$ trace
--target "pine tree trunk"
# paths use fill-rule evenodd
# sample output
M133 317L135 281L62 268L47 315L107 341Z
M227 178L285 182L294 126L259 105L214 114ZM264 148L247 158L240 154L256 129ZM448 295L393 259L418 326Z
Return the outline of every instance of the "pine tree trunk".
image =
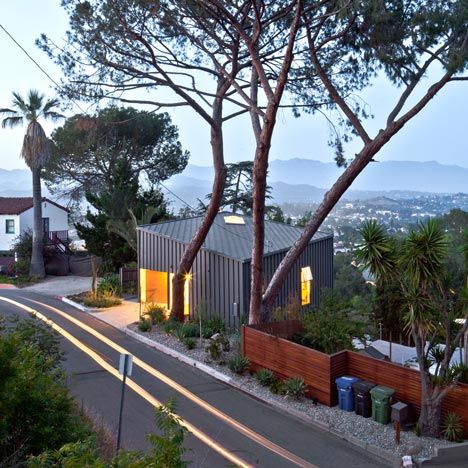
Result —
M40 175L41 169L36 167L31 169L32 173L33 197L33 227L32 250L30 269L30 276L38 278L45 278L45 271L43 253L43 233L42 210L41 182Z
M222 126L222 109L224 96L230 85L226 80L219 80L217 97L213 104L213 124L210 131L211 140L213 163L215 174L210 202L206 211L202 222L195 235L186 247L173 278L172 285L171 317L180 321L184 321L184 302L185 280L186 275L189 274L196 257L218 213L222 200L226 182L227 170L224 160L224 152Z

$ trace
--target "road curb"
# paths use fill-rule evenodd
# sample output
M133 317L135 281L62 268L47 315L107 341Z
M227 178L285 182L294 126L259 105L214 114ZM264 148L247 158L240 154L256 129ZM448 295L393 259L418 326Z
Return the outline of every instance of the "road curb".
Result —
M366 443L354 437L336 431L327 424L306 416L301 412L291 408L286 405L279 402L273 402L256 394L251 392L233 379L218 371L214 368L201 362L188 357L181 353L141 335L125 327L117 327L123 332L129 336L145 344L203 371L213 377L224 382L232 387L269 406L298 419L305 423L310 424L358 447L376 459L385 461L396 467L401 467L401 458L375 446Z
M68 298L64 296L56 296L57 298L58 299L84 312L89 313L94 313L96 309L91 309L83 305Z
M218 380L223 382L259 401L281 412L285 413L298 419L307 424L310 424L343 440L344 440L370 454L374 459L387 462L396 467L401 467L401 457L392 454L385 450L362 441L353 436L341 433L330 427L330 425L316 420L299 411L295 410L280 402L273 402L250 391L230 377L210 366L200 361L190 358L182 353L141 335L125 326L123 327L116 327L95 314L95 310L88 308L65 297L57 297L62 301L90 315L104 323L113 326L128 336L142 343L204 372Z

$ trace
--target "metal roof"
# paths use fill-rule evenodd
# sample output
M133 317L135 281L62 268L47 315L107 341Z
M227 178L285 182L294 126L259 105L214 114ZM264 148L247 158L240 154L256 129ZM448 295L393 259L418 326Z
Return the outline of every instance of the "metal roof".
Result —
M253 217L235 214L243 219L245 224L234 224L226 223L225 216L232 216L232 213L222 212L218 213L202 247L203 248L240 261L250 260L252 252L253 230ZM203 216L169 221L153 224L139 226L138 229L176 240L183 243L188 243L192 238L201 224ZM265 221L265 255L289 249L299 237L303 229L283 223L270 221ZM331 234L317 232L311 242L330 237Z

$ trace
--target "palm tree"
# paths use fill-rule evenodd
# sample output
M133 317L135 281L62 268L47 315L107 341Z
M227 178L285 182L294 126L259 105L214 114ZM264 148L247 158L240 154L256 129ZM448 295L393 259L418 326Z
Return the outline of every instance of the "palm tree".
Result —
M450 364L454 351L460 344L468 326L468 310L464 301L465 294L463 290L455 293L444 270L444 262L447 255L448 243L442 227L433 219L409 233L404 241L398 243L386 235L385 230L374 221L366 222L361 231L363 241L356 251L363 267L368 268L378 281L384 282L390 279L398 284L404 300L403 311L408 328L414 341L420 370L421 390L421 409L419 424L422 434L430 436L439 436L442 401L447 394L457 383L461 373L461 368ZM461 327L454 321L458 318L465 318L465 323ZM435 364L435 372L431 373L430 369Z
M149 205L143 212L141 217L137 218L133 211L130 208L128 211L131 218L125 221L120 219L112 219L107 222L107 229L108 231L117 235L126 241L131 249L135 252L137 252L137 228L139 225L150 224L155 214L158 214L158 208Z
M45 275L43 252L42 200L41 191L41 171L50 158L51 154L49 142L41 125L38 120L42 118L47 120L56 121L65 117L54 110L60 105L57 99L47 99L36 90L30 89L25 100L18 92L13 92L12 108L0 108L0 115L4 116L2 123L2 128L13 128L27 122L27 127L22 146L21 155L32 172L33 200L33 208L34 214L32 251L30 269L30 275L42 279Z

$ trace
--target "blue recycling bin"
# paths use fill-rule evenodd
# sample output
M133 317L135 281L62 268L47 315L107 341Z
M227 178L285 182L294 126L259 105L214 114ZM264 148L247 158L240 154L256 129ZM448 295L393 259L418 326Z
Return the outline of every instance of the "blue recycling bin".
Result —
M345 411L352 412L354 411L354 397L352 385L360 380L356 377L348 376L343 376L336 379L335 381L337 385L339 404L340 409Z

